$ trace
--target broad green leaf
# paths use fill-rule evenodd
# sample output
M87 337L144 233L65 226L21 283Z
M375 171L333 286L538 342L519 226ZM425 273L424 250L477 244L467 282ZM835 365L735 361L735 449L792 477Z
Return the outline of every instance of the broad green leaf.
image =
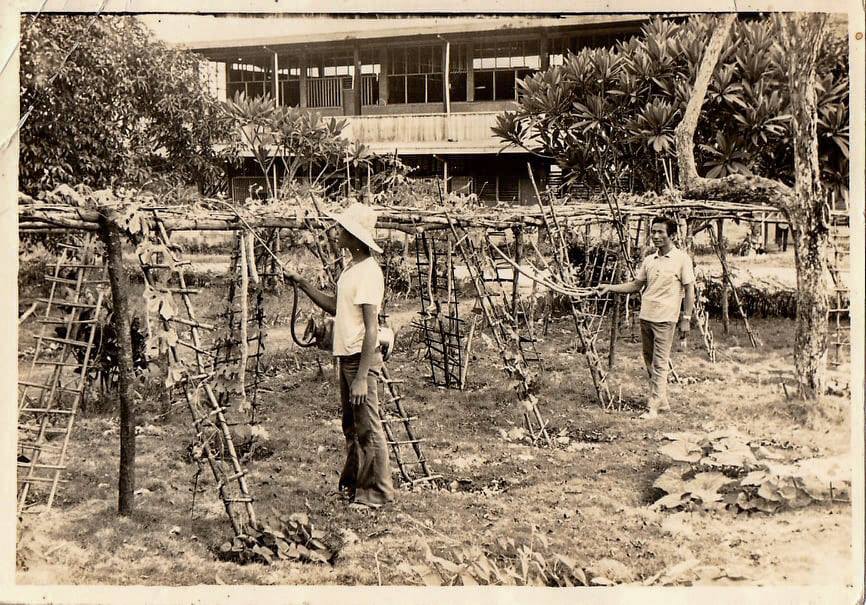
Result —
M659 447L659 452L666 455L672 459L679 462L697 462L703 457L703 449L696 443L683 440L679 440Z
M735 482L735 481L721 473L715 472L704 472L698 474L692 479L686 482L684 487L687 493L705 503L709 503L721 501L722 495L718 490L725 486Z
M654 487L663 491L669 494L685 491L684 484L683 475L689 467L682 465L673 465L665 470L656 480L653 484Z
M426 586L442 586L443 580L437 571L428 565L418 564L412 566L413 570L419 575Z

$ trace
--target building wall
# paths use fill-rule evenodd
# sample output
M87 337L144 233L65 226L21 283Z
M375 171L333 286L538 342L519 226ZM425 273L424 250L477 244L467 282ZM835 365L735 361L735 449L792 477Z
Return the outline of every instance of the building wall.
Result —
M500 31L451 37L448 43L434 34L395 39L276 48L255 47L223 49L223 55L210 58L224 62L226 95L242 89L248 94L268 94L278 103L318 112L325 117L347 116L350 120L344 135L380 153L397 152L405 163L419 166L414 175L420 178L447 177L448 189L474 193L486 202L536 203L525 162L531 161L541 190L547 185L550 166L514 149L500 154L503 143L494 137L490 129L497 114L515 107L519 79L567 60L567 54L585 47L608 46L637 32L639 23L601 29ZM257 167L249 163L235 174L234 193L242 195L251 183L264 182ZM426 102L394 102L421 96Z
M314 109L325 115L374 115L407 113L498 111L509 101L517 101L518 89L516 81L550 65L561 64L569 53L588 47L608 46L635 33L639 25L634 23L614 28L608 27L600 30L512 31L467 34L447 41L435 35L418 35L410 39L366 41L362 44L336 41L330 45L296 46L272 49L264 46L223 49L210 59L222 63L226 79L224 89L228 98L240 90L251 96L268 94L280 104Z

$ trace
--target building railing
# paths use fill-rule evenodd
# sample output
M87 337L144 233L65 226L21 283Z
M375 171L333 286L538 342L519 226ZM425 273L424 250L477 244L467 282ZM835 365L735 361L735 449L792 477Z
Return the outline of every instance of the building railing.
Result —
M486 146L495 145L501 146L502 142L493 135L491 129L496 123L497 112L478 112L455 114L409 114L358 116L347 116L348 125L343 136L368 144L422 144L447 143L474 144Z
M491 129L496 123L497 112L473 112L475 113L397 114L350 116L338 116L338 119L347 121L341 137L362 143L373 151L381 153L392 153L396 150L399 154L426 153L488 153L498 151L503 148L504 142L493 134ZM505 152L517 152L518 148L510 147Z
M307 80L307 105L311 108L322 108L341 107L343 103L343 89L351 87L352 83L351 77L345 76L328 76L319 78L311 78ZM378 80L376 75L362 75L361 82L362 105L375 105L378 98Z
M342 106L342 93L344 77L340 76L328 77L311 79L307 80L307 100L308 106L317 108L334 107L338 107Z

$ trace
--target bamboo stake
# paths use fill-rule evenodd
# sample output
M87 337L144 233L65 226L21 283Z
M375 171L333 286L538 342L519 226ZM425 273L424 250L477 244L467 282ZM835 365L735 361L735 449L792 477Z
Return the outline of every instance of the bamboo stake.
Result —
M255 262L254 243L254 238L252 234L247 234L244 238L246 245L246 253L248 264L249 277L253 284L259 284L260 280ZM279 245L279 237L277 242Z
M746 332L753 347L759 347L761 342L757 335L751 328L746 314L741 304L729 270L724 249L720 242L714 240L713 244L722 266L723 278L725 282L729 286L735 306L743 321ZM711 239L714 237L712 230L709 231Z
M464 390L465 386L468 369L471 356L471 352L472 344L478 318L477 316L474 316L471 324L466 347L465 348L463 363L460 373L460 390Z
M240 307L240 359L238 373L238 382L240 403L239 408L240 413L247 413L249 408L246 393L246 368L249 351L248 340L248 300L249 278L249 258L247 252L247 235L242 231L239 235L239 252L240 288L236 295L239 299Z

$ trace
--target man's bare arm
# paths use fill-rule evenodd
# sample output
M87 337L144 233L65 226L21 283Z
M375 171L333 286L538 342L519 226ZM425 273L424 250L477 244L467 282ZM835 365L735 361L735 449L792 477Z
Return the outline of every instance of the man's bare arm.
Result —
M645 280L635 279L628 282L617 284L601 284L595 289L602 295L611 292L619 294L627 294L640 291L645 285Z
M332 295L318 290L307 280L303 278L295 271L288 270L283 273L287 280L295 284L319 307L331 315L336 315L336 295Z

